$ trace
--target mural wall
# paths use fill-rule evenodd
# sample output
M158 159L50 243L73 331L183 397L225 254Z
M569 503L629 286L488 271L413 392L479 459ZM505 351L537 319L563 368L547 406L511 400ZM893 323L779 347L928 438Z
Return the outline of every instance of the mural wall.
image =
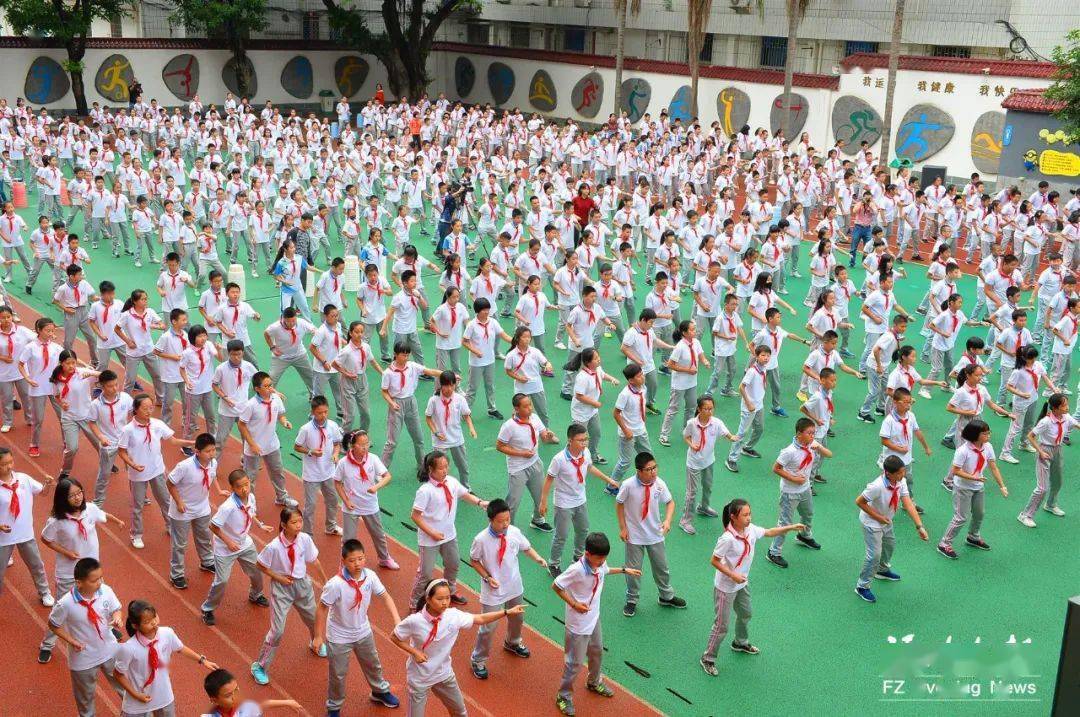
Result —
M1065 144L1060 122L1049 115L1009 110L1003 120L1003 147L1000 156L1000 175L1034 190L1039 181L1048 181L1059 191L1070 190L1080 184L1080 143Z

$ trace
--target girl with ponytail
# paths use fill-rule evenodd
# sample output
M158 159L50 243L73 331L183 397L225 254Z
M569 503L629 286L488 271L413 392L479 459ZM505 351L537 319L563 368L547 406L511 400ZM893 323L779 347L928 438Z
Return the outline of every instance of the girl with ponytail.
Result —
M754 555L756 542L764 537L773 537L793 531L806 530L803 524L785 525L765 529L751 522L751 508L746 500L736 498L724 506L721 513L724 530L717 542L712 555L711 564L717 572L714 579L714 597L715 617L704 653L700 659L701 668L710 676L717 676L719 672L715 665L720 646L728 632L730 614L733 610L736 616L734 641L730 644L733 650L756 655L760 650L748 641L748 623L752 616L751 598L747 580Z
M1005 384L1005 389L1014 396L1012 408L1015 416L1006 435L999 460L1015 465L1020 462L1013 454L1013 447L1017 437L1027 436L1035 424L1039 392L1044 386L1052 393L1057 393L1059 389L1050 378L1044 365L1039 359L1039 351L1033 346L1024 346L1016 352L1015 366ZM1029 450L1029 446L1021 446L1021 450Z
M1053 393L1044 404L1034 429L1026 435L1027 442L1037 453L1036 468L1037 484L1027 504L1017 518L1020 523L1030 528L1037 527L1033 517L1040 506L1051 515L1061 517L1066 514L1057 504L1057 499L1062 483L1063 467L1062 444L1068 440L1069 433L1080 425L1080 421L1070 414L1068 397L1062 393Z

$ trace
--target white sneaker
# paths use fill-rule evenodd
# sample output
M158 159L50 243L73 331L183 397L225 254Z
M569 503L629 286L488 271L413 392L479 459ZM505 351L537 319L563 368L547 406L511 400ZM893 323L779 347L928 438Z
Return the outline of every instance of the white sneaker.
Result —
M143 266L142 262L140 261L136 261L133 265L137 268L142 268Z
M136 549L140 549L138 550L144 549L145 545L140 535L132 538L132 546Z
M561 350L566 350L567 348L566 344L562 342L555 342L554 344L554 348Z
M5 424L2 426L0 426L0 433L7 433L11 431L12 427L10 424Z
M1031 528L1036 528L1036 523L1032 519L1022 514L1017 517L1017 519L1020 523L1026 527Z
M1044 507L1045 511L1059 517L1064 517L1066 514L1064 510L1056 506L1051 507Z
M1011 464L1018 464L1019 460L1010 453L1003 453L999 456L999 460Z
M56 602L54 598L51 594L46 594L40 598L40 601L43 606L50 608L54 606Z
M259 275L257 271L253 270L252 271L251 275L253 279L254 278L259 278Z
M923 388L918 391L919 396L925 399L931 399L932 397L931 393L925 388Z

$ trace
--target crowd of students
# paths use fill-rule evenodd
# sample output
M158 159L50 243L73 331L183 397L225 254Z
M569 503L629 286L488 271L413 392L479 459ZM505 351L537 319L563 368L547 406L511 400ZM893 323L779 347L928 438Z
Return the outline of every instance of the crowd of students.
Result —
M7 288L21 264L26 295L48 295L63 318L21 322L10 300L0 310L0 433L23 439L48 484L16 470L13 452L0 447L0 576L17 548L51 617L37 659L47 663L58 639L66 644L79 715L92 715L99 671L122 696L124 716L175 714L166 666L175 653L203 664L214 715L254 715L289 702L243 703L234 676L188 646L139 598L124 606L104 581L96 529L107 522L128 529L133 548L145 548L144 509L155 502L169 534L171 585L186 590L188 542L213 580L201 606L203 622L213 625L234 565L248 577L250 602L269 609L269 630L250 675L264 686L293 608L311 633L310 650L328 661L327 714L340 713L352 653L380 706L400 705L383 675L367 614L373 601L394 620L393 643L408 655L404 701L419 715L432 693L456 716L467 711L449 656L461 630L478 627L469 667L475 679L488 679L493 631L506 619L505 651L524 659L522 554L547 569L566 608L565 673L555 702L562 714L574 714L574 678L587 664L587 690L606 697L599 602L608 574L626 575L623 616L636 616L646 555L661 607L683 609L665 553L665 536L676 525L689 536L717 517L723 526L713 552L715 617L699 665L712 676L734 612L733 651L757 655L746 628L753 612L747 580L759 538L770 538L766 559L783 569L786 536L815 551L814 500L836 421L834 396L840 372L867 383L858 421L881 425L878 470L855 500L867 551L854 591L873 603L872 578L893 582L894 518L903 509L923 541L929 537L913 493L915 444L931 454L913 405L940 390L955 421L941 442L955 452L942 485L953 494L954 515L937 542L938 553L957 560L954 540L989 551L982 529L987 478L1008 494L998 462L1019 463L1019 451L1035 454L1036 485L1017 521L1033 528L1039 510L1059 518L1064 446L1080 421L1068 411L1079 309L1080 192L1066 203L1043 186L1026 200L1014 186L989 196L977 174L962 188L888 173L864 145L848 160L840 142L819 153L805 134L793 142L763 129L727 137L718 128L647 115L635 125L615 115L596 130L439 99L337 107L338 125L228 98L221 107L194 102L172 111L138 100L129 111L94 108L89 119L54 118L0 98L0 194L17 180L36 190L38 222L33 231L7 201L0 224ZM419 483L411 509L420 560L404 619L378 572L398 570L380 518L379 494L395 478L388 469L401 440L410 443ZM793 436L770 464L779 486L777 526L761 528L742 498L712 505L719 440L731 442L723 466L736 474L766 431ZM506 496L483 498L470 489L469 451L478 434L471 411L482 388L488 415L501 422L494 447L506 457ZM462 611L456 515L463 503L485 510L490 524L472 538L466 559L480 575L480 613ZM613 498L624 552L620 567L609 566L610 538L591 529L585 482L592 475ZM252 278L266 272L280 289L279 311L263 319L223 265L237 265L242 248ZM930 257L926 297L913 313L898 304L893 280L907 275L906 261ZM276 383L291 369L307 388L308 419L294 431ZM809 347L796 390L780 372L780 355L790 339ZM90 281L95 258L107 251L134 264L121 278ZM340 556L322 560L312 537L321 496L324 533L341 537ZM130 493L126 515L105 513L108 486L123 470ZM302 457L302 503L291 495L281 456L289 446ZM553 535L546 556L515 523L526 491L531 501L528 528ZM96 476L74 476L75 457L83 440L99 454ZM553 386L569 404L570 425L553 426L546 399ZM50 412L64 437L61 458L40 449ZM53 488L51 515L39 532L32 515L34 496ZM260 510L252 490L265 465L276 500ZM999 452L992 445L987 409L1011 419ZM978 266L971 314L958 281L963 264ZM617 344L626 366L606 372L599 348ZM659 468L664 454L679 442L685 473ZM803 270L810 278L802 304L783 299ZM715 415L725 399L740 406L735 431ZM371 452L373 413L386 420L380 454ZM55 553L55 592L49 585L38 543ZM346 257L357 257L359 289L346 292ZM616 437L613 470L599 449L605 431ZM987 339L971 336L956 357L962 328L987 326ZM646 418L662 415L657 453L652 447ZM506 400L494 388L499 365L514 388ZM187 457L167 467L162 445L178 445ZM783 400L796 393L799 416L790 429ZM851 349L855 320L865 328L861 355ZM423 332L434 335L434 366L424 360ZM223 457L233 435L244 443L241 457ZM799 318L805 337L783 328L785 314ZM424 281L437 277L441 299L430 301ZM907 333L921 313L921 348ZM257 324L270 356L256 358ZM545 467L540 446L556 446ZM273 538L257 551L256 532Z

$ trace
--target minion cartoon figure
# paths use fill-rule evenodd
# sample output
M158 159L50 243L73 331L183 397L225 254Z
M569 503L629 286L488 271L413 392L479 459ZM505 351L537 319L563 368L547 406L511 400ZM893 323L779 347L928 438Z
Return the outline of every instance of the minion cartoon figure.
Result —
M1037 166L1037 152L1033 149L1027 149L1023 155L1023 165L1026 170L1030 172L1035 170Z

